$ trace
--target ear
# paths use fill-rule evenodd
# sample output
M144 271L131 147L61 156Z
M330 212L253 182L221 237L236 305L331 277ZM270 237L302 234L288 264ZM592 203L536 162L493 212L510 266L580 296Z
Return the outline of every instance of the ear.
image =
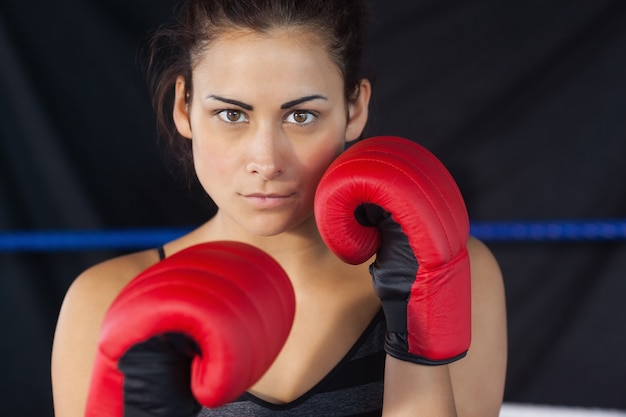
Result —
M359 138L364 129L368 119L368 110L371 93L371 85L370 81L366 79L362 79L359 84L359 90L357 98L348 104L348 122L346 130L346 141L349 142L353 141Z
M192 139L192 134L190 121L189 110L190 100L187 95L188 91L186 88L184 77L180 76L176 79L173 115L173 119L178 132L184 137L188 139Z

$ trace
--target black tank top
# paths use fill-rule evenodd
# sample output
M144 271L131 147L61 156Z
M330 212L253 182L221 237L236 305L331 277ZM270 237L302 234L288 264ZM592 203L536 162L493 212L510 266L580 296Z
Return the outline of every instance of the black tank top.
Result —
M204 408L197 417L258 417L271 416L294 417L376 417L382 416L383 385L385 353L383 348L385 329L384 316L381 311L376 316L352 348L333 370L309 391L290 403L282 404L269 403L249 393L245 393L236 401L216 409Z

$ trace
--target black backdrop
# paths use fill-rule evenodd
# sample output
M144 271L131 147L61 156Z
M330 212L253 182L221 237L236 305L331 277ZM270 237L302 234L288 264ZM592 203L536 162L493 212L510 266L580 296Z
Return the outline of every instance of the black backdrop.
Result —
M411 137L426 145L446 163L462 187L473 220L626 218L626 79L626 2L619 0L577 0L475 1L411 0L388 2L375 1L376 24L371 32L371 72L376 84L369 134L393 134ZM127 0L2 0L0 7L0 231L89 229L194 225L206 218L208 206L171 177L163 162L155 137L154 120L136 57L138 45L147 32L171 13L173 1ZM507 290L510 354L505 400L514 402L626 408L626 361L621 351L626 341L626 244L621 242L489 242L503 269ZM0 253L0 415L52 415L49 375L50 348L57 314L66 288L81 270L118 252L78 251L46 253Z

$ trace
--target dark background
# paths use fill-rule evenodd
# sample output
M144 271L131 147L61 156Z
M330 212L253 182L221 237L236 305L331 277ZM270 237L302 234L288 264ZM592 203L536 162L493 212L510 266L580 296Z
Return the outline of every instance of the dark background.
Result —
M434 1L412 0L391 2L375 1L376 23L372 28L370 58L376 92L368 134L400 134L422 142L444 161L461 185L473 221L626 218L626 2L619 0ZM207 218L207 206L170 175L160 153L146 87L136 58L138 46L149 30L169 16L174 2L145 0L2 0L0 7L0 231L47 230L81 230L194 225ZM622 352L626 341L626 242L488 242L502 266L507 288L510 354L505 401L512 402L626 408L626 361ZM49 363L54 326L63 295L74 277L89 265L119 253L111 250L43 253L0 253L0 414L16 416L52 416Z

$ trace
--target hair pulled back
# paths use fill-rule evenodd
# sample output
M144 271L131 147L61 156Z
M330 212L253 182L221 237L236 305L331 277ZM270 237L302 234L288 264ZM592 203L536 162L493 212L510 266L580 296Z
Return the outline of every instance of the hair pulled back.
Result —
M148 46L146 73L148 84L157 118L157 125L160 135L166 139L172 158L186 169L192 170L192 159L190 141L182 139L173 122L174 87L179 76L184 77L188 94L192 88L192 70L212 41L225 31L233 29L245 29L263 33L279 28L299 28L311 31L318 36L343 75L346 100L353 100L358 94L364 39L364 23L368 16L365 0L188 0L183 3L172 21L159 28L152 37Z

